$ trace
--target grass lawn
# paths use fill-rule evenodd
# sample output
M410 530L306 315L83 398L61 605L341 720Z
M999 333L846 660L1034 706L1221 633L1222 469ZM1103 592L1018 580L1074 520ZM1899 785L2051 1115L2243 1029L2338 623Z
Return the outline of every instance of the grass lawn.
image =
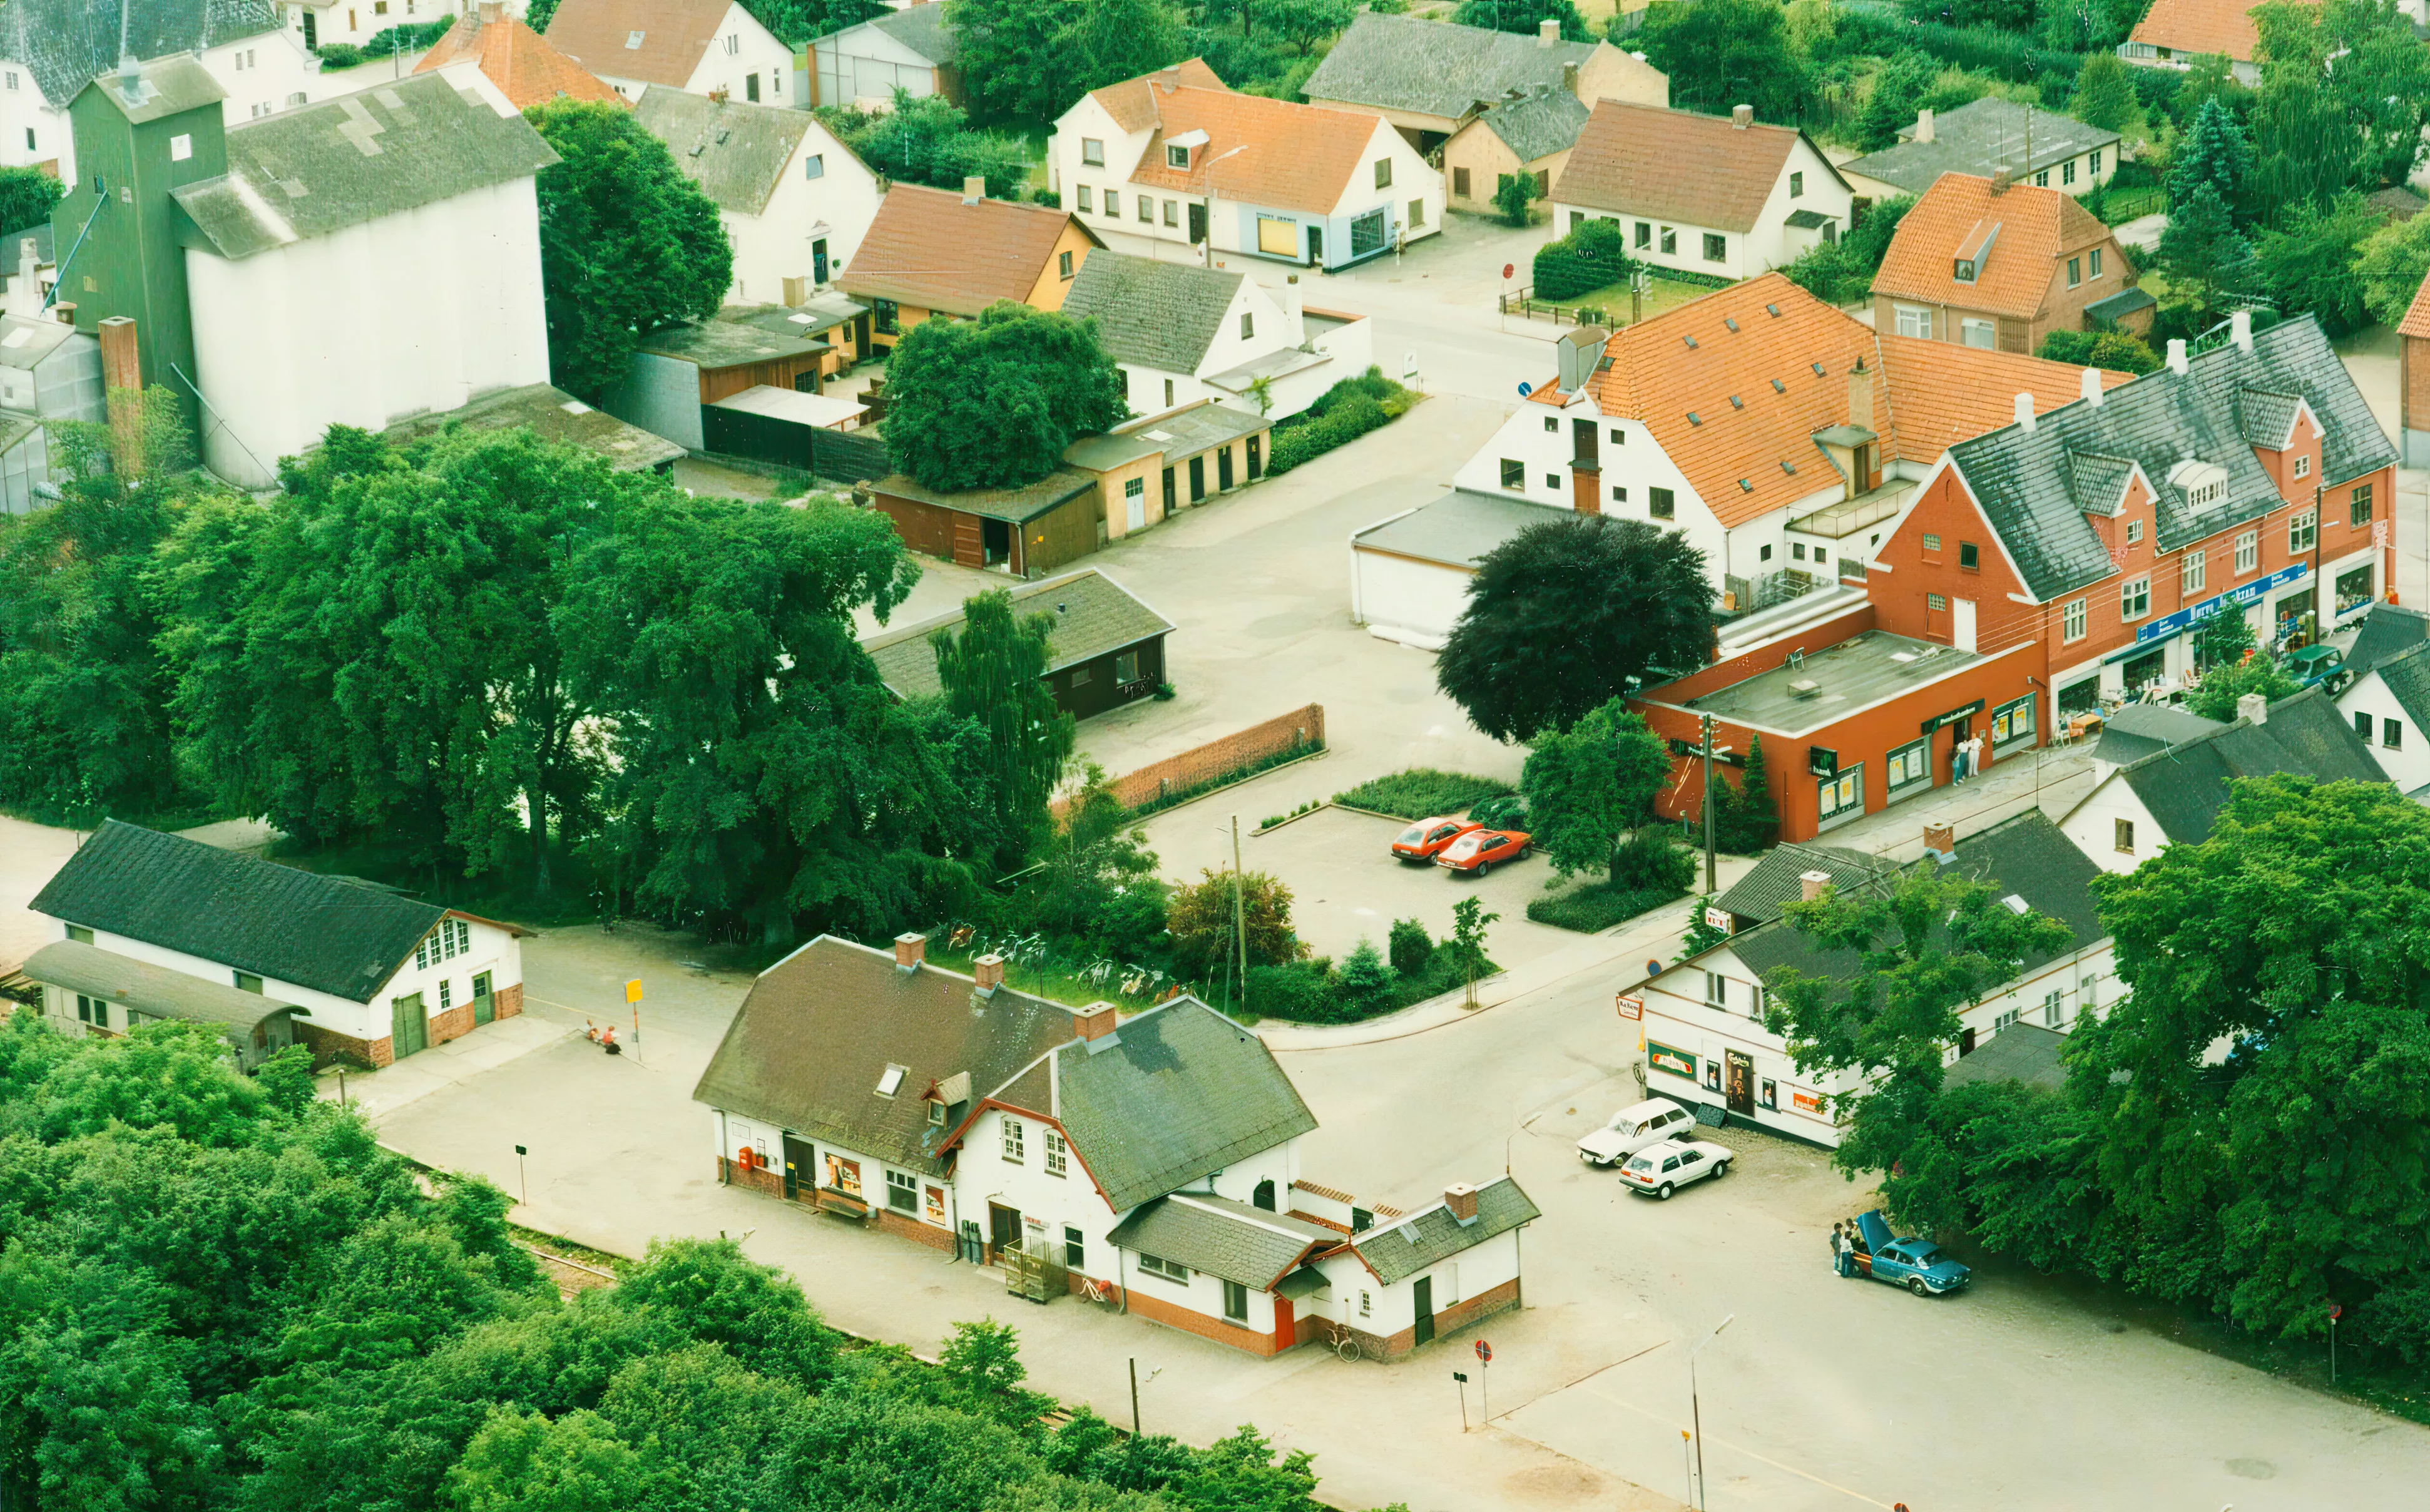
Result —
M1625 281L1565 301L1531 301L1537 310L1556 308L1571 313L1581 307L1601 307L1615 328L1630 324L1631 291ZM1716 291L1712 287L1666 278L1656 272L1643 301L1642 316L1648 319Z

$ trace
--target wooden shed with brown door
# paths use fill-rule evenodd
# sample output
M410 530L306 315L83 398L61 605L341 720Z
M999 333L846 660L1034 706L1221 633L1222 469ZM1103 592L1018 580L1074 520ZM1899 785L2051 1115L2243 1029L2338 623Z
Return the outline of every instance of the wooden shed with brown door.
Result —
M953 491L929 490L906 474L895 474L864 486L869 504L892 520L909 548L967 566L1001 572L1019 578L1037 578L1095 550L1101 507L1095 475L1060 467L1036 482L1016 488Z
M821 374L832 343L805 333L814 324L803 312L777 306L730 307L705 321L663 327L641 337L625 377L606 390L600 408L695 452L707 450L702 407L761 386L815 394L821 391Z

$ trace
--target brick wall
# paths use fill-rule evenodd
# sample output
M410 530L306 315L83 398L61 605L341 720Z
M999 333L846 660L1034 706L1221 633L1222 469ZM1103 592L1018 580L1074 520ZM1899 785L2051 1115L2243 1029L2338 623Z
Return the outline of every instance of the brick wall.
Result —
M293 1026L297 1039L311 1051L315 1069L327 1067L342 1055L358 1065L367 1064L375 1068L385 1068L394 1063L391 1039L387 1037L367 1040L341 1035L304 1022L296 1022Z
M720 1180L731 1185L763 1193L783 1200L783 1177L781 1171L771 1168L745 1168L732 1158L721 1155L717 1159Z
M1111 789L1123 806L1135 807L1164 795L1208 782L1296 749L1320 747L1325 739L1323 706L1313 704L1113 779Z
M429 1042L434 1045L442 1043L469 1033L474 1026L473 1003L469 999L433 1017L429 1022Z
M876 1215L876 1226L885 1233L951 1254L956 1248L955 1237L948 1229L924 1222L914 1217L897 1212L890 1208L879 1208Z
M493 1017L502 1019L520 1015L523 1010L524 991L523 986L519 983L498 989L493 996Z
M1521 1302L1521 1281L1516 1278L1435 1313L1435 1330L1438 1337L1461 1330L1486 1318L1518 1307ZM1378 1336L1354 1328L1350 1330L1359 1340L1362 1348L1371 1357L1377 1354L1393 1361L1406 1356L1417 1347L1414 1325L1390 1336Z
M1126 1296L1127 1309L1131 1314L1256 1354L1268 1357L1279 1352L1276 1337L1208 1316L1138 1290L1130 1290Z

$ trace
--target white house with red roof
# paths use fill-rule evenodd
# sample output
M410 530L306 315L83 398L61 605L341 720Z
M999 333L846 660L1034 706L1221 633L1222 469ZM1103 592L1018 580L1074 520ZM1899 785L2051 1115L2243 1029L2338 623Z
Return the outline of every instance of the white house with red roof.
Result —
M1233 92L1202 60L1191 58L1173 68L1090 91L1058 119L1049 153L1050 170L1063 207L1118 251L1173 261L1212 253L1252 255L1313 267L1345 268L1440 230L1444 192L1442 176L1390 124L1375 116Z
M1787 264L1815 246L1834 241L1852 225L1854 190L1801 129L1755 122L1751 107L1740 105L1726 118L1614 99L1597 100L1551 190L1556 233L1565 235L1587 221L1600 219L1619 225L1634 257L1654 266L1729 279L1746 278Z
M1762 628L1779 629L1779 614L1822 617L1861 596L1869 562L1947 446L2014 420L2014 395L2030 391L2043 409L2077 396L2080 370L2033 357L1879 333L1774 273L1718 291L1615 334L1586 326L1562 334L1556 370L1453 477L1453 492L1354 536L1354 616L1387 638L1437 645L1456 617L1476 560L1527 525L1570 510L1637 518L1683 534L1705 555L1720 610Z

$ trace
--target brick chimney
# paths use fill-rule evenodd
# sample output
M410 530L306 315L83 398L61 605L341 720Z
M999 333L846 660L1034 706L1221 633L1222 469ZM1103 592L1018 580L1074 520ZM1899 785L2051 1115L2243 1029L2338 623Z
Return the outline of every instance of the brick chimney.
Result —
M895 962L899 970L906 972L916 972L922 964L924 956L924 936L915 932L907 932L894 937L893 945Z
M2239 719L2255 726L2266 724L2269 712L2268 700L2264 694L2257 692L2251 692L2240 695L2238 700L2237 712Z
M1820 898L1832 884L1832 878L1827 872L1817 870L1805 872L1799 876L1802 901L1811 902Z
M1989 186L1989 193L1994 196L2004 194L2013 185L2013 173L2005 167L1995 171L1991 176Z
M1446 1187L1444 1193L1445 1205L1456 1221L1463 1226L1473 1223L1478 1216L1477 1190L1471 1184L1459 1183Z
M135 319L125 316L112 316L97 322L96 334L101 348L108 415L118 448L118 465L128 474L141 474L146 470L142 451L142 379Z
M981 175L965 175L962 184L962 203L966 206L974 206L984 199L986 191L985 178Z
M1946 823L1929 823L1924 826L1923 840L1926 851L1941 857L1954 857L1954 826Z
M1753 123L1754 118L1752 105L1741 104L1732 107L1732 123L1735 129L1747 129Z
M1090 1042L1097 1041L1111 1036L1117 1027L1118 1011L1114 1005L1101 1001L1074 1011L1074 1025L1077 1039Z
M2091 407L2098 407L2102 405L2105 391L2099 370L2087 366L2080 374L2080 397Z
M1872 376L1860 360L1851 372L1848 380L1848 424L1868 431L1874 431L1873 417L1874 386Z
M1559 21L1553 19L1546 19L1540 22L1538 31L1538 47L1548 48L1554 46L1559 40Z
M977 957L973 964L973 972L976 989L983 993L991 993L1003 985L1005 978L1005 963L1002 955L990 953Z

